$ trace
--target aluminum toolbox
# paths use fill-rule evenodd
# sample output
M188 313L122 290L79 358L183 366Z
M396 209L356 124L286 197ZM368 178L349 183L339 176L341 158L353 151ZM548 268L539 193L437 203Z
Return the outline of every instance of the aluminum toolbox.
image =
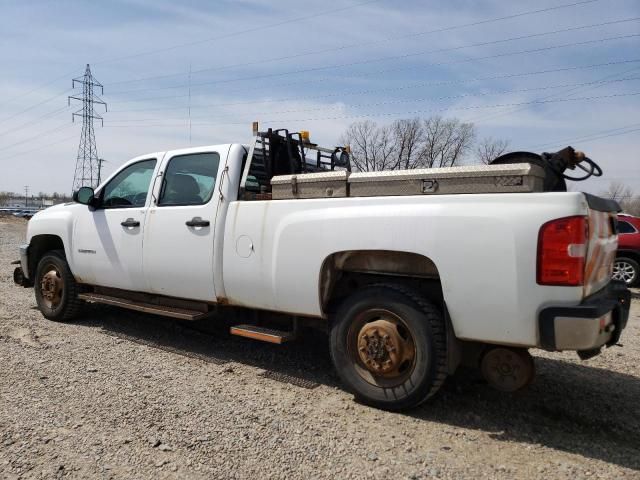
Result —
M282 199L305 198L324 198L347 197L347 180L349 173L346 171L328 171L326 172L275 176L271 179L272 191L272 196L273 200Z
M530 192L543 192L544 171L541 167L527 163L483 165L437 168L353 173L348 177L349 189L349 195L353 197L375 196L423 195L444 194L501 193Z

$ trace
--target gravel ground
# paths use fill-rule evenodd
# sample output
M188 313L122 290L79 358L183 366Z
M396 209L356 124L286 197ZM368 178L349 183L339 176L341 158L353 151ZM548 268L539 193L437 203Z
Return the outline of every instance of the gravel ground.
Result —
M79 323L58 324L44 320L36 309L32 290L13 286L11 262L25 234L25 222L0 217L0 478L436 478L640 478L640 300L633 301L631 321L623 337L624 348L612 347L596 358L581 363L575 354L551 354L535 351L538 378L526 391L510 395L491 390L475 372L464 371L449 379L440 394L425 406L405 414L382 412L357 404L341 388L330 364L325 336L308 334L299 342L280 347L229 336L224 325L215 325L204 335L179 322L102 307L91 307Z

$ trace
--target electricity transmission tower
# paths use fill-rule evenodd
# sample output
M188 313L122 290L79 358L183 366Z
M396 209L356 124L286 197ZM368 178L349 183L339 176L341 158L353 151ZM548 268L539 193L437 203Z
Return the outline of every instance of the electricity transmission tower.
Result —
M72 87L75 88L77 82L82 85L82 96L68 96L68 105L72 99L82 101L82 108L72 114L72 122L76 116L82 117L82 130L76 164L73 185L73 192L84 186L97 187L100 177L100 171L101 163L98 158L94 132L93 119L100 120L103 126L103 118L95 112L94 104L102 104L107 112L107 104L94 93L94 87L99 87L103 95L103 86L92 75L89 64L87 64L84 76L72 79Z

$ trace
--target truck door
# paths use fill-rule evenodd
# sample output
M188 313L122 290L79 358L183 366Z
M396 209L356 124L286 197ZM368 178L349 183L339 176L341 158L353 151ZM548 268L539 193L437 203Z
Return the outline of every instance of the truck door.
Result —
M215 302L216 296L214 285L214 230L219 197L216 193L217 184L220 180L218 173L227 153L204 148L200 151L172 152L166 155L161 168L161 182L157 182L154 191L157 201L149 210L146 220L143 256L144 273L149 292L175 297Z
M72 248L73 272L79 282L129 290L144 291L146 283L143 275L142 252L144 220L150 199L150 186L158 159L150 158L136 161L122 169L97 193L98 204L95 209L83 208L79 210L74 227Z

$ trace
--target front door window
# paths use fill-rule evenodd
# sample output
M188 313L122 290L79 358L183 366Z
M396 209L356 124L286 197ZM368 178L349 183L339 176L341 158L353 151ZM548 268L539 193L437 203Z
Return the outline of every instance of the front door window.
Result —
M146 202L147 195L156 163L155 158L134 163L130 165L117 174L103 189L101 206L104 208L128 208L143 207Z

